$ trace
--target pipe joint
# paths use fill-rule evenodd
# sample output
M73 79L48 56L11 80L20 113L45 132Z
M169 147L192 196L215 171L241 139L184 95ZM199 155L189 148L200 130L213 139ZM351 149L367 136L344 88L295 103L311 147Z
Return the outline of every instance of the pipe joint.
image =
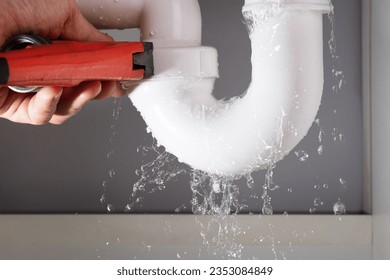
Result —
M201 42L201 17L199 4L197 0L122 0L118 1L110 0L77 0L77 4L85 18L95 26L100 29L122 29L139 28L141 32L141 41L152 42L154 43L155 48L200 46Z

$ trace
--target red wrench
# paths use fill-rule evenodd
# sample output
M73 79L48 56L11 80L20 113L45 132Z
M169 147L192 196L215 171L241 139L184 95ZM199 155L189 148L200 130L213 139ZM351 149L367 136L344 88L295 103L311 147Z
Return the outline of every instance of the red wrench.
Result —
M49 86L57 86L68 87L77 85L82 82L96 80L103 81L112 80L117 81L140 80L153 75L153 44L148 42L87 42L65 41L50 41L35 35L22 35L12 39L5 44L0 55L0 85L6 85L19 92L27 92L36 91L38 87Z

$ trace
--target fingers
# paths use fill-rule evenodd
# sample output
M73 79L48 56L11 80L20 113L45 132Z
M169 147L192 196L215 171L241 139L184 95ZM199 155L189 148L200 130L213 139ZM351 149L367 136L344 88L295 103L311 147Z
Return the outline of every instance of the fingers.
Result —
M36 125L41 125L49 122L55 112L62 93L62 88L56 87L46 87L37 93L33 94L17 93L10 91L6 88L2 88L0 91L0 117L8 119L14 122L31 124Z
M3 108L8 95L8 91L9 91L7 87L0 87L0 116L4 110L4 108Z
M63 28L61 35L63 39L66 39L80 41L113 41L112 37L102 32L97 29L90 23L85 19L77 7L74 7L73 13L70 19L66 23Z
M58 87L45 87L35 94L16 93L8 90L8 88L0 88L0 116L19 123L26 123L36 125L41 125L49 123L56 124L61 124L78 113L90 100L123 96L124 92L118 83L114 82L102 82L95 81L93 82L85 82L76 87L63 89Z
M20 107L19 114L21 118L19 121L23 122L24 119L29 120L28 122L32 124L37 125L47 124L52 118L54 113L56 112L59 101L63 92L63 89L58 87L45 87L30 98L29 101L27 97L24 102L28 102L27 111L27 116L23 116L23 112Z
M101 91L102 87L101 83L97 81L93 82L88 82L81 84L77 87L64 89L64 92L61 99L57 106L55 113L51 119L49 123L56 124L62 124L70 118L78 113L82 108L87 103L91 100L97 97Z
M124 94L119 84L114 82L88 82L73 88L62 89L57 87L48 87L42 88L37 94L23 94L10 91L6 88L0 88L0 116L15 122L35 124L44 124L50 122L56 124L62 123L79 112L84 105L89 101L93 99L101 99L113 96L123 96ZM53 2L49 0L44 0L40 1L6 1L0 2L0 6L7 16L4 21L9 23L6 27L0 30L0 43L9 37L15 34L26 33L34 33L45 37L54 38L61 37L66 40L87 41L113 41L111 37L99 31L83 17L74 0Z
M100 94L95 97L95 100L100 100L111 97L121 97L125 95L125 92L120 84L120 83L112 81L104 81L106 82L102 82L102 89Z
M114 91L112 93L111 97L121 97L126 95L126 91L125 90L122 86L121 83L117 82L113 82L115 86Z
M92 82L87 82L83 83L76 87L70 88L65 89L55 112L53 116L50 121L50 123L55 124L62 124L70 118L77 114L88 102L92 100L98 100L107 98L112 97L120 97L124 95L124 91L118 82L104 82L94 81Z

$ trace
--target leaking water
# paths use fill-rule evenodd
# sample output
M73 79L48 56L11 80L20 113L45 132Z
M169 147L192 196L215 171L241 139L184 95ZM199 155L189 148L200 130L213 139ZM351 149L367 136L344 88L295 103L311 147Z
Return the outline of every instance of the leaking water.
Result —
M256 28L267 22L280 12L281 5L282 1L280 0L265 0L260 2L255 4L255 5L259 6L259 9L244 12L245 23L250 37ZM277 25L273 27L276 29L278 27Z
M120 98L115 98L113 103L112 116L112 122L110 127L109 148L106 157L111 167L113 161L113 157L115 154L115 150L114 148L116 144L118 135L117 134L117 129L118 121L122 107L121 102L122 102ZM111 186L116 173L115 169L109 167L106 174L104 181L102 182L103 192L100 198L100 204L106 209L108 213L112 213L114 210L114 206L107 201L107 191Z
M337 202L333 204L333 210L335 215L345 215L346 213L346 207L343 202L339 198Z
M131 213L136 206L142 205L146 197L152 193L165 190L169 186L168 182L174 180L177 176L185 174L190 178L189 183L192 193L191 203L192 213L199 215L211 215L207 222L201 219L197 219L203 242L212 255L229 258L242 258L243 245L236 241L237 237L245 232L238 223L228 217L238 215L246 206L240 199L240 190L236 183L240 179L246 180L247 187L255 192L253 196L259 200L259 214L266 216L274 214L272 203L272 192L282 188L274 183L276 155L278 154L282 139L283 113L278 121L279 122L280 131L276 131L275 143L269 143L270 151L270 160L264 177L264 181L260 184L254 180L251 172L238 176L222 177L195 170L179 162L176 157L166 152L155 140L151 146L140 146L137 151L144 155L155 154L155 159L144 164L135 172L139 179L131 188L131 193L128 204L124 207L123 211ZM340 93L345 81L344 75L339 64L339 59L336 53L336 47L334 35L334 16L332 12L329 18L333 28L329 42L329 46L333 61L332 76L334 80L333 93ZM279 12L280 6L280 1L266 1L269 8L260 13L246 14L246 21L249 33L252 34L257 25L267 21L271 17ZM326 131L321 125L321 120L317 118L316 122L318 129L318 142L317 155L322 156L326 150L324 137L333 137L334 143L341 144L345 143L345 135L336 127L331 131ZM320 208L330 207L336 216L346 214L346 207L340 198L332 205L328 205L319 197L315 197L309 212L313 214L318 212ZM299 162L307 162L314 154L300 149L294 152ZM194 109L194 114L200 114L206 117L213 114L213 108L202 107ZM112 136L109 142L115 142L116 129L115 120L119 115L120 103L114 110L114 123L112 127ZM104 192L110 186L110 182L116 173L114 169L108 169L107 177L103 184ZM108 212L114 212L114 205L108 203L105 193L101 196L101 203L105 205ZM278 242L272 235L268 237L272 242L272 250L276 259L278 254L276 249ZM325 191L329 189L329 183L317 183L313 189ZM187 210L187 204L180 204L180 206L174 209L175 214ZM339 181L341 190L346 188L346 180L340 177ZM115 152L113 148L106 154L109 161ZM294 190L289 186L286 191L291 194ZM145 243L145 248L149 251L153 248ZM149 35L156 36L155 30L151 30ZM274 51L279 51L282 46L276 46ZM285 211L283 215L288 219L289 214ZM273 226L269 223L271 233ZM279 255L284 258L284 252ZM177 258L183 257L178 253ZM271 156L275 154L275 161ZM169 232L169 225L165 228ZM209 110L205 115L205 110Z

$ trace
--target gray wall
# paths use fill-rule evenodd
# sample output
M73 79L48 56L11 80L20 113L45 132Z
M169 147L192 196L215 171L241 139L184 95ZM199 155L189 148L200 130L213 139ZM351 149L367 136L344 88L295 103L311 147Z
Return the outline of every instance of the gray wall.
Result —
M389 186L390 176L390 151L388 147L390 132L389 120L390 116L389 106L390 102L390 93L389 95L390 81L388 77L390 70L390 64L388 63L390 56L390 39L389 32L390 20L388 16L390 9L390 2L383 0L370 1L372 4L372 17L371 21L372 39L372 51L371 55L372 61L372 142L372 157L373 163L372 167L373 177L373 192L374 258L377 259L390 259L390 243L389 239L390 233L390 211L389 206L390 190Z
M113 110L116 106L113 100L91 102L78 116L61 126L36 127L11 123L0 119L0 143L1 149L0 168L0 213L105 213L107 203L113 204L117 212L122 212L130 198L132 185L139 179L134 172L148 159L136 151L138 146L150 145L152 140L146 132L144 122L127 98L122 98L121 111L118 120L113 119ZM336 16L336 36L340 67L344 74L346 83L339 94L332 94L332 87L335 83L331 73L334 63L329 53L327 43L330 33L330 23L324 16L324 43L325 81L322 105L318 114L322 128L325 132L324 141L324 155L317 155L319 128L315 124L297 149L309 152L309 159L301 163L293 153L276 165L273 182L281 187L271 193L274 212L309 213L310 208L316 208L316 213L331 213L333 204L339 197L346 205L348 214L362 212L362 195L363 191L362 166L361 41L360 31L361 13L360 0L333 0ZM203 19L203 44L216 47L219 53L220 73L221 78L217 81L214 94L219 98L242 94L250 81L250 54L249 41L240 11L244 1L232 0L200 0ZM181 175L176 180L166 184L167 188L145 196L142 204L134 212L173 212L179 206L183 212L190 212L191 193L188 175ZM250 206L245 210L258 212L261 207L260 199L256 198L264 181L264 171L253 174L257 187L250 191L243 180L239 181L242 202ZM345 135L345 144L335 143L332 139L333 127ZM107 182L106 203L101 205L100 198L103 192L103 182ZM313 202L319 197L324 204L316 207ZM347 188L340 186L339 178L346 180ZM114 32L118 38L127 37L124 33ZM328 189L313 187L328 184ZM110 150L114 150L113 156L106 158ZM115 170L115 176L110 177L109 170Z

